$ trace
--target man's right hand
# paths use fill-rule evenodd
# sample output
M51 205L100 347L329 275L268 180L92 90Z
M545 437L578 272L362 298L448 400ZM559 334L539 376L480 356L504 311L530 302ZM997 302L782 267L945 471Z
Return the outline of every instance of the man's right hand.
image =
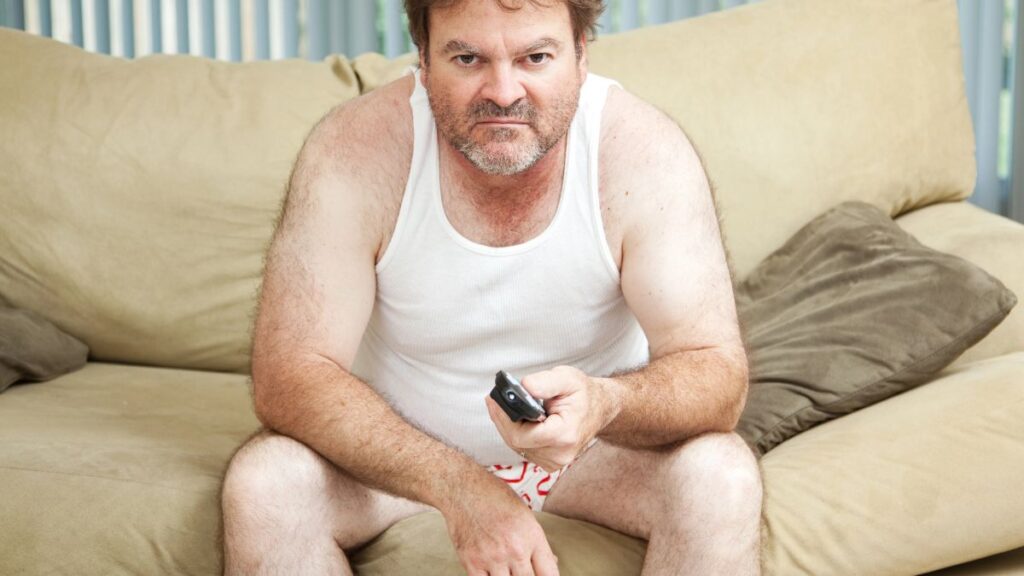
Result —
M450 536L461 563L469 576L558 576L557 559L551 550L544 532L533 513L513 492L503 485L492 485L483 490L466 490L460 493L461 500L449 510L443 511Z

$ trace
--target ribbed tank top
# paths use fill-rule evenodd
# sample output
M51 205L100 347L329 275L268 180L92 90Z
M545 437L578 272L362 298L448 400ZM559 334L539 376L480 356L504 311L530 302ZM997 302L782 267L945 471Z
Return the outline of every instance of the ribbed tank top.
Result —
M483 466L519 463L522 458L506 446L490 419L484 402L501 368L518 377L562 365L571 365L592 376L606 376L617 370L639 366L649 361L648 341L621 294L619 274L607 244L600 213L597 164L601 114L611 80L589 74L581 89L578 107L569 129L562 190L555 216L543 232L518 246L494 247L478 244L462 236L448 221L441 199L438 135L427 95L417 72L415 89L410 98L414 127L414 146L410 172L392 238L376 267L377 290L374 308L351 371L372 387L402 416L422 431L465 452Z

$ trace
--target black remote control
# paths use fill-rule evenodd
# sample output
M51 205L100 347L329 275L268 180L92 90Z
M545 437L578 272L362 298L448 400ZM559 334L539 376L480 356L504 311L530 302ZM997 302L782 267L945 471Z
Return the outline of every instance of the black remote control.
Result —
M517 379L501 369L496 375L494 388L490 391L490 395L504 411L514 423L524 420L535 422L542 421L546 414L543 404L529 394Z

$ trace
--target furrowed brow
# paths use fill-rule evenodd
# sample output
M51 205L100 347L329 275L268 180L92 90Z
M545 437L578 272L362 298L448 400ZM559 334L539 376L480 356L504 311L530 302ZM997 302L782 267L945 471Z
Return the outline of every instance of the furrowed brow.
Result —
M549 48L558 51L562 48L562 43L554 38L544 37L530 44L519 51L519 55L531 54ZM441 54L464 53L478 55L482 51L477 47L464 41L455 39L446 43Z
M460 40L450 40L445 46L442 52L444 54L449 54L458 52L460 53L479 54L480 50L472 45Z
M548 37L544 37L532 43L521 50L520 49L520 54L533 54L546 48L550 48L555 51L559 51L563 44L556 39Z

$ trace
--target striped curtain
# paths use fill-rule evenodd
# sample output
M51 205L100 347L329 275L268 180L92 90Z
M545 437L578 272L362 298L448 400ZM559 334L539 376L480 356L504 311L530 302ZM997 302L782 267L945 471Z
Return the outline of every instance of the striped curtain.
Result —
M233 61L288 58L320 59L335 52L352 56L375 50L393 58L412 49L400 0L0 0L0 25L18 28L71 43L89 50L130 58L153 53L185 53ZM1015 150L1012 142L1024 142L1024 113L1015 116L1014 110L1024 110L1024 90L1013 90L1019 66L1024 74L1024 63L1016 58L1018 29L1022 26L1017 0L958 0L967 92L977 141L978 180L971 202L993 212L1011 216L1024 223L1024 145ZM609 0L600 22L600 33L612 33L726 9L759 0Z

